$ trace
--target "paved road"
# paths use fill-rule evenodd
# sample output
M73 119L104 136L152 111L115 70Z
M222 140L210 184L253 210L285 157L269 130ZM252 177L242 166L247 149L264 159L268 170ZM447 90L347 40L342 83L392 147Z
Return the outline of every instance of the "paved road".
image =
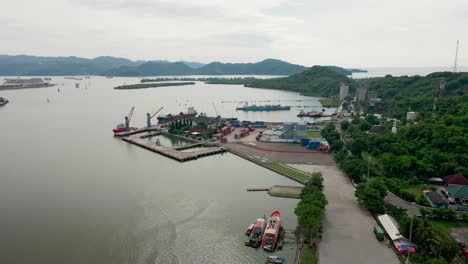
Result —
M382 242L377 241L373 233L373 226L377 224L368 211L360 207L354 195L354 188L347 177L338 169L336 165L332 166L322 165L307 165L291 164L289 165L306 172L321 171L324 178L324 192L327 198L328 203L324 220L324 236L319 249L319 264L335 264L339 263L354 264L397 264L399 261L395 253Z
M261 150L235 143L229 143L225 144L221 144L221 146L231 149L236 152L262 162L284 163L299 164L329 165L335 164L331 155L329 154L317 154L313 152L307 153L281 153ZM254 146L267 149L279 150L302 151L307 151L307 149L299 144L277 143L249 142Z

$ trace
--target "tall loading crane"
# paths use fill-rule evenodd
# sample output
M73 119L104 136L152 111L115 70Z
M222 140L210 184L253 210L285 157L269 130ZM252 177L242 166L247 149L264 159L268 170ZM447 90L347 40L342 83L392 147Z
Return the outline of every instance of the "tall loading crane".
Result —
M130 127L130 122L132 118L135 107L133 106L129 112L125 117L125 124L120 124L116 126L117 127L113 129L113 132L116 133L128 132L131 128Z
M133 106L127 116L125 116L125 131L129 131L130 127L130 122L132 118L135 107Z
M147 117L147 128L150 128L151 126L151 119L155 117L164 107L159 108L156 112L152 113L154 114L146 113Z

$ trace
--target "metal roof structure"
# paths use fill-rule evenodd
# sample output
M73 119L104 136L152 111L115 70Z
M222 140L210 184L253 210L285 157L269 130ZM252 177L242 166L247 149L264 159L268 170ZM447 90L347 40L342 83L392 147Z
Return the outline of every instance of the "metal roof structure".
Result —
M392 240L397 240L403 238L405 238L401 235L395 220L389 215L388 214L384 214L384 215L377 216L379 220L387 234L389 235Z

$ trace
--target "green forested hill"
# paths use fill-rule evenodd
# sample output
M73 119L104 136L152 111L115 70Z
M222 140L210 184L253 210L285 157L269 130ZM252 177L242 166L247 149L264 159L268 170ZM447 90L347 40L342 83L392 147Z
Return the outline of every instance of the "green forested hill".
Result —
M416 76L412 77L388 77L363 80L357 80L357 86L368 81L370 90L376 91L381 99L385 116L398 118L403 121L398 123L398 132L395 136L388 128L385 134L372 134L366 133L371 126L380 123L372 116L368 116L363 120L355 116L351 124L347 126L343 126L349 139L345 144L350 153L340 152L342 145L337 134L332 126L325 130L325 135L331 143L333 148L337 153L337 160L348 175L358 180L367 171L366 158L369 154L373 160L372 175L382 176L386 178L399 178L407 181L413 179L426 179L432 177L440 177L455 173L468 174L468 73L456 73L444 72L433 73L425 77ZM434 98L439 95L439 85L442 78L446 81L445 95L436 101L437 110L434 117L432 109ZM418 113L417 124L405 125L406 111L410 108Z
M442 114L447 111L454 111L444 106L450 101L455 100L461 100L461 98L455 99L454 96L460 96L468 93L468 73L436 72L423 77L419 76L413 76L393 77L389 76L382 78L375 78L371 79L357 80L358 85L368 81L370 91L377 91L378 97L382 98L382 106L385 114L392 117L403 118L410 107L414 111L419 112L421 118L429 117L432 113L432 106L434 101L434 97L438 96L440 80L444 79L446 83L445 88L445 97L437 103L440 104L439 111Z
M246 86L251 87L286 90L299 92L306 95L327 96L334 96L338 95L340 82L348 83L353 88L354 82L345 75L338 72L326 66L313 66L300 73L292 75L288 77L261 80L257 80L246 83Z

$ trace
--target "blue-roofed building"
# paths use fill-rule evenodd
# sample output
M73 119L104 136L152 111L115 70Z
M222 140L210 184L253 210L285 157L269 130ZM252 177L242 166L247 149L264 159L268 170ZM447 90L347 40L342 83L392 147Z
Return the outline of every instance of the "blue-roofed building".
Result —
M455 202L460 202L464 204L468 204L468 185L450 185L447 187L447 191L450 201Z

